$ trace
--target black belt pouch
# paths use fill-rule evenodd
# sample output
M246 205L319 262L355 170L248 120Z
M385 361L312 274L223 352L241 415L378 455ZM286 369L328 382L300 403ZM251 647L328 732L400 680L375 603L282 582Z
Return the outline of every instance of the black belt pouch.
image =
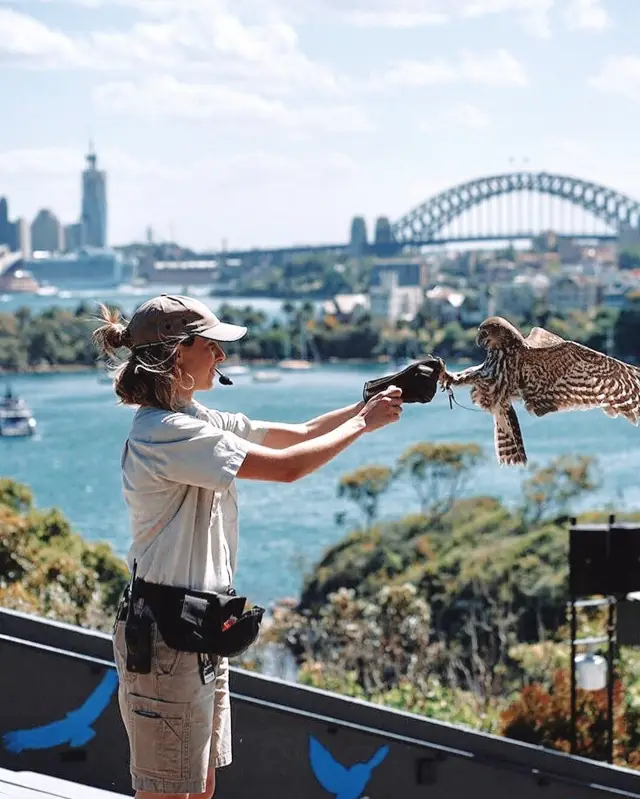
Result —
M203 592L135 580L132 593L134 598L142 598L151 611L164 641L170 647L179 651L208 653L224 657L234 657L245 651L258 637L262 618L265 610L257 606L245 611L246 598L236 595L232 588L228 593Z

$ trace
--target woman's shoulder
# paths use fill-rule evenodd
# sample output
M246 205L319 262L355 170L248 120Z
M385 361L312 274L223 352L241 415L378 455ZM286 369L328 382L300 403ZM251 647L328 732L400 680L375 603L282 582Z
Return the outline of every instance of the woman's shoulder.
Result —
M210 421L195 416L187 411L171 410L149 407L141 407L135 414L133 419L130 437L136 439L156 441L171 440L178 436L191 436L201 431L206 427L211 425Z

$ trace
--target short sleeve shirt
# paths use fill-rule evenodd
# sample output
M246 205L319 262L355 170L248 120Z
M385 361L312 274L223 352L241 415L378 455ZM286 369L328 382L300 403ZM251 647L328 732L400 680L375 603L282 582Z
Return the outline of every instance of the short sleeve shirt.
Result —
M267 431L265 423L249 420L244 414L215 411L194 401L180 412L140 407L134 416L130 433L122 454L123 490L128 507L133 541L127 558L131 569L136 560L138 577L151 582L209 591L222 591L233 584L238 549L238 500L234 479L247 453L246 441L262 443Z

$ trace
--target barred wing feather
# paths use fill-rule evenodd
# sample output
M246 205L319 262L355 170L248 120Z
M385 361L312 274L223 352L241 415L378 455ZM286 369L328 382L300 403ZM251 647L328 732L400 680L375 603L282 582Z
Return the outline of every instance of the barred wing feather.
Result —
M564 341L555 345L524 350L519 377L520 394L526 408L530 413L540 416L556 411L600 409L611 417L622 416L635 425L640 421L640 369L575 342Z

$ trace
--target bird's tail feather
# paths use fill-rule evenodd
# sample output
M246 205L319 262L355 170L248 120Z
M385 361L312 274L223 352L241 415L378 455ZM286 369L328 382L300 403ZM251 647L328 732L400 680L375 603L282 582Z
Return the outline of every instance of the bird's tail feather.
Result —
M526 465L527 459L518 418L515 410L511 404L506 408L496 409L494 416L494 439L497 458L500 464L513 465Z

